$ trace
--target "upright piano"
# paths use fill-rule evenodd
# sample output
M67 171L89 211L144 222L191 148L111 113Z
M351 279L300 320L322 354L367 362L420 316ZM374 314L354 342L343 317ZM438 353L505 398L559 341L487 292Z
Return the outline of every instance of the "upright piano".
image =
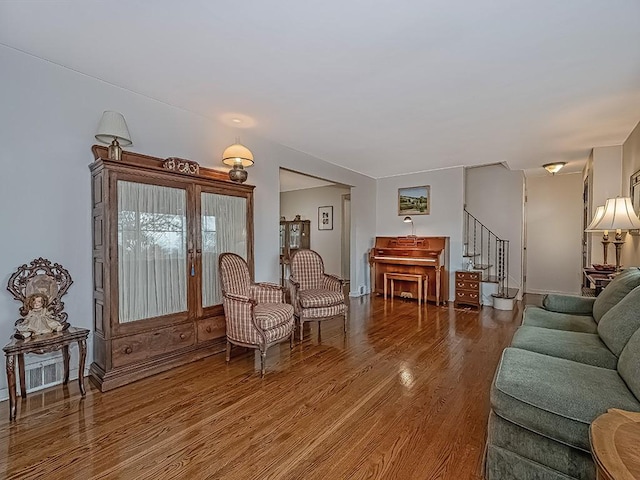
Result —
M406 237L376 237L375 246L370 251L369 260L371 268L371 282L374 292L382 294L384 290L384 273L394 273L423 274L429 276L428 284L427 299L433 301L438 305L442 302L447 303L449 294L449 237L426 237L408 236ZM401 282L400 288L396 289L396 294L411 293L413 298L417 298L417 284L413 282Z

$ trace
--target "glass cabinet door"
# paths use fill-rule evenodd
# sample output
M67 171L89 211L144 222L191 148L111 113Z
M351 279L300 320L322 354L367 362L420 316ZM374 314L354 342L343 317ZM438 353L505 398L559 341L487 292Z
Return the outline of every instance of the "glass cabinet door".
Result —
M218 258L221 253L229 252L238 254L247 260L247 202L246 198L203 192L200 199L201 203L202 267L202 306L207 307L222 304L222 294L218 270Z
M289 227L290 231L289 238L290 242L289 246L290 250L300 249L301 243L301 231L299 223L291 223Z
M187 240L186 193L185 189L125 181L117 181L118 212L118 246L119 322L123 323L187 311Z

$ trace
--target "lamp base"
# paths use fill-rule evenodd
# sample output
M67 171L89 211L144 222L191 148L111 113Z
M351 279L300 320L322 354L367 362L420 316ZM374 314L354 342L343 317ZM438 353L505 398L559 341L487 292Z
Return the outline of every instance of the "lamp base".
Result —
M112 143L109 145L108 150L108 158L112 160L119 161L121 161L122 155L122 149L119 144L117 138L114 138Z
M621 252L622 247L625 242L622 240L617 240L613 242L615 247L616 265L616 270L614 271L618 272L621 270L621 266L620 262Z
M237 183L242 183L246 181L248 177L248 172L240 165L234 165L232 169L229 172L229 179Z

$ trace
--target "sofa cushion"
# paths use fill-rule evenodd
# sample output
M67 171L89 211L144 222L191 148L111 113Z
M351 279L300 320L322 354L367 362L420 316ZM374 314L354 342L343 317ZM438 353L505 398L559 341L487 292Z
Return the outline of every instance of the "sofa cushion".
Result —
M631 337L640 327L640 287L636 287L617 304L612 307L608 312L603 315L598 325L598 334L606 345L616 356L620 355L623 349Z
M633 334L633 335L623 350L619 358L618 367L618 372L629 388L638 400L640 400L640 329Z
M511 343L511 347L517 348L587 364L615 370L619 359L607 347L597 334L557 330L528 326L522 326L516 332Z
M640 403L631 393L617 371L571 361L515 348L508 348L504 350L491 391L491 402L494 412L501 417L517 425L554 440L589 452L589 426L592 421L610 408L618 408L633 411L640 411Z
M597 333L597 325L591 316L567 314L548 311L542 308L530 305L526 305L523 317L523 325L532 326L558 330L563 330L590 333Z
M578 315L592 315L595 298L591 297L585 297L572 295L556 294L546 294L543 299L543 308L547 310L562 313L566 313Z
M562 474L574 479L595 480L596 475L595 467L590 454L555 441L520 427L506 420L491 412L489 416L487 442L489 449L497 448L509 453L510 460L505 463L489 458L486 464L495 475L488 477L502 480L508 478L522 479L533 478L555 478L553 477L537 477L531 474L544 465L556 474Z
M592 314L596 323L599 322L603 315L626 296L630 292L635 288L640 286L640 269L634 267L626 270L617 276L603 289L594 302Z

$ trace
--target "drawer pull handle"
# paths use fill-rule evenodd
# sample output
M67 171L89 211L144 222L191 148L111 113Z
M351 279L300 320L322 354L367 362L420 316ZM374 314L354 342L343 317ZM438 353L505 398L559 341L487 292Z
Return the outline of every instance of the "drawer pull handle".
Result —
M180 334L180 339L185 339L186 337L187 336L183 333Z
M460 282L456 285L458 285L458 287L462 287L466 284Z
M206 332L209 333L211 333L211 327L209 326L206 327Z
M127 346L124 350L124 353L127 354L131 354L132 352L132 351L131 347Z
M471 298L477 298L477 294L471 294L471 296L470 294Z

